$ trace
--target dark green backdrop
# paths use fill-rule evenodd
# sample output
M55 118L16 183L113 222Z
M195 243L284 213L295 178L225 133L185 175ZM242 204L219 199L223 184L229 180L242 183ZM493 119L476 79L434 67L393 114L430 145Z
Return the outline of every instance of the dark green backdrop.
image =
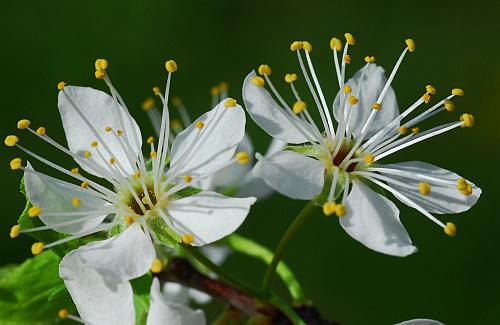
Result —
M500 324L500 267L498 249L500 219L496 210L499 178L495 169L500 158L498 122L499 118L498 95L500 89L498 4L481 1L460 2L434 1L166 1L3 1L0 6L1 82L0 95L2 136L14 131L18 118L28 117L37 125L43 124L55 138L64 141L56 104L56 83L62 79L75 84L103 88L103 84L93 78L93 62L98 56L110 60L110 74L138 121L148 129L150 125L140 108L141 99L150 94L152 85L163 85L165 76L163 64L166 58L176 58L180 69L174 77L172 93L182 96L194 116L209 109L209 87L222 79L231 84L231 96L241 99L241 82L248 71L264 62L272 66L276 84L284 73L298 70L295 57L288 49L290 42L297 39L309 40L314 45L313 58L329 102L336 91L329 39L349 31L358 39L351 53L353 60L352 68L359 67L365 54L375 55L379 64L391 69L407 37L415 38L417 49L404 63L394 83L400 107L407 105L419 95L427 83L433 84L443 96L452 87L462 87L467 95L457 100L457 112L473 112L477 121L475 128L455 131L415 146L393 158L397 160L424 160L454 170L476 182L484 191L479 203L470 212L443 218L457 223L459 234L454 238L447 238L437 226L415 211L401 207L402 218L420 252L407 258L393 258L369 251L344 233L336 220L318 214L293 241L286 259L295 270L309 295L325 314L346 324L388 324L420 316L439 319L449 324ZM1 151L1 201L0 264L19 262L29 256L30 239L22 236L16 240L9 239L8 231L25 203L17 190L21 174L10 172L8 163L17 153L4 147ZM277 196L254 207L241 232L273 247L286 227L304 203ZM241 277L257 282L264 268L254 261L234 256L226 267ZM249 121L248 128L258 149L264 150L269 137ZM58 160L63 157L25 134L22 142ZM441 122L459 115L455 113L434 119Z

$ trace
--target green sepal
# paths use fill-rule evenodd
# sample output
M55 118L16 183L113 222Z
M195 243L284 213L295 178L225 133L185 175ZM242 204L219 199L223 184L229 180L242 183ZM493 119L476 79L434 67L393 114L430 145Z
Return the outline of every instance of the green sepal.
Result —
M188 187L176 192L169 196L169 200L173 201L176 200L177 200L194 195L199 193L202 192L202 189L197 188L190 186L188 186Z
M152 217L148 218L146 222L149 229L154 235L156 240L161 243L165 245L170 247L174 247L181 241L181 237L171 229L165 221L161 217L157 216L158 217Z
M287 150L295 152L300 154L318 159L323 155L324 155L322 150L317 146L315 146L308 144L292 145L288 144L290 145L285 146L284 150Z
M145 325L146 323L149 307L150 289L152 282L152 277L150 273L148 273L140 277L131 281L132 288L134 293L134 297L133 297L136 315L136 325Z
M216 192L225 196L233 197L237 195L241 188L233 186L228 186L226 187L218 187L216 190Z
M333 168L328 168L325 175L324 180L324 185L321 193L314 198L314 201L317 206L323 206L328 200L333 179ZM335 187L335 192L333 196L334 202L341 195L344 189L345 180L346 174L345 172L341 170L338 177L337 184Z
M18 266L9 265L0 269L0 315L0 324L19 325L30 324L41 325L55 324L59 323L58 311L63 308L69 310L70 312L74 310L74 306L68 293L64 288L64 284L59 275L59 265L61 258L52 251L46 251L41 254L27 260L22 264Z
M112 227L108 233L108 238L114 237L122 232L126 229L126 227L125 225L120 223L116 223L116 224L112 226Z

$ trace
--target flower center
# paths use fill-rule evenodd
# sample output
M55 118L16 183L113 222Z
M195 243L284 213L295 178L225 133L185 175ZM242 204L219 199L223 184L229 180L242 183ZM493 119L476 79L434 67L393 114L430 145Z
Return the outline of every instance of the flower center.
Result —
M333 165L340 167L340 166L351 150L354 144L352 142L348 141L344 141L341 146L337 153L334 156L332 151L331 153L331 157ZM345 169L345 171L350 172L354 171L358 163L359 162L351 162ZM356 159L357 157L356 152L351 159Z
M133 196L130 196L127 203L128 207L137 214L140 215L144 215L143 211L142 211L141 207L137 201ZM145 193L143 189L141 188L140 188L135 191L139 199L140 199L144 206L146 210L151 210L151 208L149 204ZM149 195L149 197L154 206L157 204L157 200L153 189L149 186L147 186L147 192Z

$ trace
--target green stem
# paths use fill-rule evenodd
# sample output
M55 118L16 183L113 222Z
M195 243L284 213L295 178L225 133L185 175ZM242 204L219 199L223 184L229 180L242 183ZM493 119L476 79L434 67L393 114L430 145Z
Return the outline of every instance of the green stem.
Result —
M290 240L291 240L296 233L306 222L312 215L315 208L315 204L312 199L302 210L295 219L286 231L282 237L279 243L274 252L273 258L266 271L263 281L262 288L265 293L269 292L272 281L277 269L278 265L282 258Z
M269 265L273 258L273 252L264 246L250 239L235 233L225 239L222 243L239 253L245 255L258 259ZM300 303L304 301L304 293L300 284L290 268L282 261L278 265L276 272L288 288L289 292L295 303Z

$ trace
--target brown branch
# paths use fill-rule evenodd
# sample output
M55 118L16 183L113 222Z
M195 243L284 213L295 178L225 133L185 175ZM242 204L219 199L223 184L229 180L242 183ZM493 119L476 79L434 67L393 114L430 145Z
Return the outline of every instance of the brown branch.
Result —
M186 259L177 257L170 260L166 270L156 275L162 281L176 282L183 285L206 293L216 298L237 309L248 316L266 316L271 320L271 324L282 325L287 325L292 324L288 318L278 309L274 306L259 300L228 284L216 279L211 278L200 272ZM296 312L307 324L316 325L341 325L336 322L324 320L314 306L307 305L293 306Z

